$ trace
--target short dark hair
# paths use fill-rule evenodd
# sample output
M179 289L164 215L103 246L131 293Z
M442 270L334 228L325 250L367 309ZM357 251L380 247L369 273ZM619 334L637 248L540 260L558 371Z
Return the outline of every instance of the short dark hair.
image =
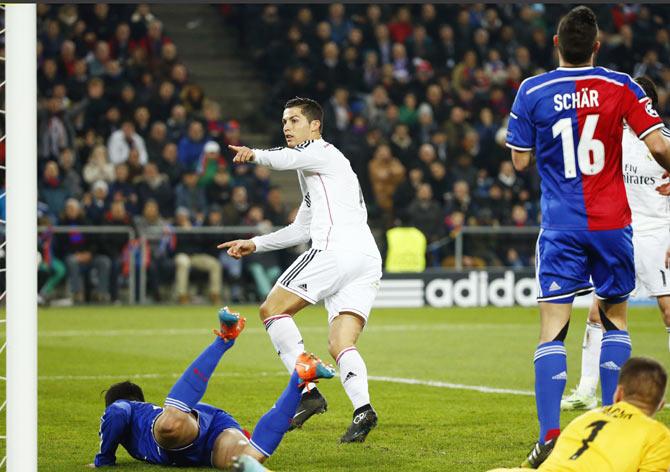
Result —
M589 8L585 6L579 6L574 8L565 16L560 20L557 33L559 50L564 60L571 64L582 64L588 61L593 53L595 43L597 39L598 31L597 19L593 11Z
M667 383L667 373L661 364L655 360L643 357L632 357L625 363L621 369L618 383L623 388L624 400L634 399L654 409L656 408L664 397Z
M296 97L287 101L284 108L299 107L302 113L310 123L315 120L320 121L320 131L323 131L323 110L319 103L309 98Z
M651 100L652 105L654 109L658 109L658 96L655 84L649 77L645 76L635 77L635 82L643 89L645 93Z
M107 407L118 400L124 400L144 402L145 401L142 389L137 385L129 381L125 381L111 385L109 389L105 391L105 406Z

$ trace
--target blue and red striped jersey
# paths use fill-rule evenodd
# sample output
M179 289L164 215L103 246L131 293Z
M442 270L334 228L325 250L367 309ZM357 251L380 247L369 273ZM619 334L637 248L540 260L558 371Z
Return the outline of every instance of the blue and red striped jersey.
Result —
M542 227L548 229L606 230L623 228L632 222L622 175L622 138L624 119L641 139L654 130L663 127L663 122L642 89L629 75L598 67L560 68L529 78L521 84L512 107L506 141L508 147L522 151L530 151L534 149L541 181Z

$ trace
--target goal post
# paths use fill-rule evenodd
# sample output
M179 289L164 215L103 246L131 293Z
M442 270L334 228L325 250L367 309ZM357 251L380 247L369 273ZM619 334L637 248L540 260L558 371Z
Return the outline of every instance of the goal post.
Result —
M6 260L7 314L6 331L7 353L7 416L6 422L7 470L11 472L37 472L37 183L37 145L36 30L36 4L5 4L5 65L6 83L5 87L6 119Z

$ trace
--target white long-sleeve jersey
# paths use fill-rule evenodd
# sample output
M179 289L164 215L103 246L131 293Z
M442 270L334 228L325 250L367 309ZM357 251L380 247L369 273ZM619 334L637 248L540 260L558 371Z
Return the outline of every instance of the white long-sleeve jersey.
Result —
M670 198L658 193L655 188L663 183L662 176L665 171L653 158L644 142L639 139L627 126L622 137L622 160L625 188L632 215L632 226L634 231L639 232L654 231L660 229L667 229L670 225ZM666 138L670 138L670 131L664 127L661 131Z
M360 184L347 159L335 146L321 139L305 141L294 148L275 148L267 150L253 149L256 163L277 170L297 170L303 199L294 222L288 226L272 233L252 238L258 252L276 250L305 243L311 239L313 248L321 250L339 250L370 255L382 259L367 222L367 212Z

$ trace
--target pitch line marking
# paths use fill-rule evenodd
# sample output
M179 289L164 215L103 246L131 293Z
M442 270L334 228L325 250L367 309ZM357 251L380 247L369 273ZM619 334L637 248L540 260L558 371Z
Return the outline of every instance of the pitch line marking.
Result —
M487 394L499 394L521 396L534 396L534 392L529 390L511 389L477 385L470 385L440 381L384 376L368 376L368 380L399 384L424 386L436 388L442 388L454 390L461 390L474 391ZM142 379L179 378L183 373L159 374L161 373L150 373L148 374L118 375L64 375L42 376L37 377L39 381L85 380L109 380ZM282 377L288 374L285 372L276 371L274 372L265 372L255 373L254 376L269 377ZM211 377L243 377L248 378L250 374L234 372L215 374ZM664 409L670 409L670 405L665 404Z
M190 335L211 334L211 330L203 328L175 328L173 329L160 329L94 330L69 330L51 331L47 330L39 332L39 337L102 337L137 336L184 335ZM365 329L365 333L388 332L428 332L437 330L444 331L455 331L485 329L516 329L527 325L519 324L507 324L485 323L476 324L458 323L454 324L442 323L444 324L418 325L400 325L370 326ZM320 327L301 327L301 332L328 332L328 326ZM244 332L250 334L266 333L264 328L247 327Z
M531 396L535 394L531 391L500 388L485 386L461 384L441 381L383 376L368 376L368 380L391 383L426 386L431 387L452 389L477 391L483 393ZM116 375L64 375L42 376L38 377L40 381L84 380L89 380L140 379L179 378L183 373L148 373L146 374ZM226 372L218 374L214 374L213 377L249 377L248 373ZM275 371L273 372L263 372L253 374L256 376L269 376L273 377L286 376L288 373L281 371Z

